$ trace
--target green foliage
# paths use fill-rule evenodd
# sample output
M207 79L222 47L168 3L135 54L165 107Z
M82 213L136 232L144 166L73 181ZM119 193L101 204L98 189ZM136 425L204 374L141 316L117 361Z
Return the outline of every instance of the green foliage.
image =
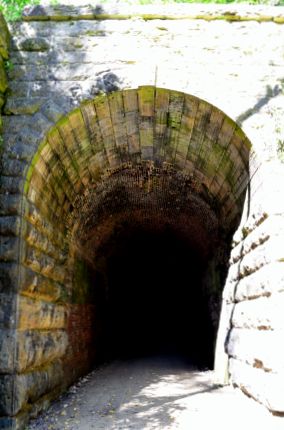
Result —
M284 162L284 140L280 140L280 138L277 142L277 152L279 159L283 164Z
M27 5L32 5L41 3L40 2L40 0L0 0L0 10L8 21L12 21L19 20L21 17L22 12L23 8Z
M5 60L4 63L4 67L6 71L7 72L12 71L14 67L14 63L13 65L12 61L8 60Z

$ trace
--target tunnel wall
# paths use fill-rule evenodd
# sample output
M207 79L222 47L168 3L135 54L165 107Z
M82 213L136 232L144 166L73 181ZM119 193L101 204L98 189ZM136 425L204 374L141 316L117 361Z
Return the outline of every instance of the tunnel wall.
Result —
M280 394L283 387L283 355L282 348L283 326L283 242L284 224L282 190L278 183L278 179L283 173L282 167L272 162L260 165L257 172L251 179L244 209L243 219L233 239L233 248L231 253L229 273L223 294L223 307L219 334L221 341L220 347L225 344L225 351L229 358L229 373L231 382L242 389L246 394L261 402L271 411L282 414L284 409L283 398ZM218 362L215 372L218 376Z
M268 162L275 154L273 143L277 142L272 131L270 139L264 129L250 121L249 115L254 113L243 112L243 99L249 100L249 109L260 95L247 78L247 85L240 91L231 79L238 74L239 59L232 63L232 74L217 67L212 79L212 60L210 56L207 69L202 63L196 71L193 64L186 77L179 72L190 59L178 61L178 50L166 56L179 64L163 64L156 73L152 64L135 64L130 57L112 62L113 50L106 50L103 42L113 46L114 38L121 33L132 41L136 47L131 53L140 51L133 41L154 30L148 20L138 22L144 29L137 37L134 21L123 18L104 21L93 16L88 20L62 15L59 21L48 16L55 13L38 8L39 16L44 16L43 20L29 11L26 22L12 24L13 35L11 56L14 67L9 72L10 95L4 109L3 123L4 151L2 159L1 198L1 305L0 309L1 335L1 396L0 421L3 428L15 425L21 427L29 412L40 409L62 390L66 384L87 369L83 367L77 374L67 376L66 368L75 367L80 361L79 351L82 332L73 328L83 327L86 337L82 344L88 345L88 328L92 326L93 309L82 298L71 300L72 279L65 270L66 261L74 263L72 255L67 258L66 249L60 214L68 211L64 196L76 189L77 193L86 187L87 179L76 187L68 186L69 179L76 181L76 174L71 167L67 178L63 173L57 157L62 157L65 172L69 163L64 157L49 151L49 144L61 142L58 129L73 141L86 137L82 122L84 109L93 106L92 102L74 111L84 99L92 99L97 94L155 82L203 97L232 114L234 122L209 103L201 100L199 113L195 111L199 99L176 92L161 91L160 107L155 107L159 119L156 133L151 131L153 92L151 85L144 94L142 90L135 103L130 100L125 112L127 137L134 147L140 139L145 142L139 149L146 159L156 141L153 137L157 133L162 140L166 121L171 131L166 161L173 165L172 147L183 141L183 135L196 125L192 153L198 155L193 163L188 163L189 173L198 163L203 169L209 147L199 147L204 138L215 137L225 117L221 141L232 138L230 159L237 160L241 152L247 170L248 140L236 125L235 120L244 121L244 128L253 141L253 150L250 157L250 184L241 226L235 236L232 266L226 283L216 359L216 368L220 370L220 380L224 382L229 359L229 376L232 382L273 410L280 411L278 388L282 377L280 350L277 363L273 354L273 370L267 362L261 338L269 346L272 338L276 349L282 329L274 329L266 323L244 322L241 316L242 308L247 307L244 312L267 315L266 303L270 302L269 289L281 291L283 280L281 273L283 261L281 255L271 255L269 245L281 231L283 208L278 193L272 192L283 171L276 161ZM103 146L120 140L119 115L115 121L116 136L108 135L110 113L98 108L101 129L96 137ZM161 34L167 34L165 28L172 22L163 19L162 23L153 16L150 20L156 26L150 46L160 43L165 48ZM279 221L279 230L269 232L269 239L263 242L262 229L269 229L270 222L274 227L274 219ZM86 162L89 146L77 149L82 169ZM187 120L182 114L184 98L194 107ZM253 332L259 340L259 350L250 343L249 356L245 349ZM260 380L271 381L270 393L264 383L257 385L252 376L256 373ZM279 78L272 72L275 85L267 103L272 102ZM261 116L261 124L271 124L270 114ZM197 64L201 54L193 50L189 53ZM116 166L116 155L109 150L109 159ZM210 78L223 85L205 85ZM258 286L261 293L245 292ZM266 270L267 282L263 287L262 275ZM67 51L67 59L62 62L62 49ZM201 71L210 69L211 73L204 78ZM134 125L138 115L142 115L141 123ZM271 299L282 298L273 292ZM266 264L255 262L264 257ZM56 183L64 180L64 189ZM94 139L96 131L92 130L89 135ZM204 174L198 178L209 182ZM28 186L32 179L34 191ZM6 416L17 416L13 421ZM271 284L274 277L280 281ZM50 181L45 190L46 178ZM228 169L235 164L228 162ZM117 102L110 97L112 105ZM227 189L232 192L232 183ZM35 354L35 343L39 346ZM275 379L279 385L271 384ZM147 57L153 57L152 50ZM181 29L181 20L177 24Z

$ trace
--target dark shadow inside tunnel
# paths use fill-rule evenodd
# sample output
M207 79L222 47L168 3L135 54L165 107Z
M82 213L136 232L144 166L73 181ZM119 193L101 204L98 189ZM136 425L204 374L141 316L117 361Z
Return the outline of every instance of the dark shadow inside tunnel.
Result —
M74 350L78 352L78 362L82 349L91 365L117 359L127 359L163 354L179 356L191 365L201 368L213 368L215 343L219 320L222 292L227 272L231 239L231 225L221 222L220 209L210 201L208 195L198 194L188 178L179 177L174 171L170 173L159 170L149 173L148 168L139 166L136 170L128 167L109 176L79 201L77 216L72 222L73 277L72 284L73 297L71 307L76 315L70 318L71 324L75 319L75 326L70 325L69 338Z
M204 257L194 245L190 238L168 225L158 231L149 226L145 228L129 226L116 237L115 245L108 249L103 272L95 272L91 278L95 304L95 319L94 324L96 359L100 361L107 361L115 359L127 359L155 355L169 355L180 356L190 364L202 368L212 368L216 333L213 324L205 276L208 270L208 256Z

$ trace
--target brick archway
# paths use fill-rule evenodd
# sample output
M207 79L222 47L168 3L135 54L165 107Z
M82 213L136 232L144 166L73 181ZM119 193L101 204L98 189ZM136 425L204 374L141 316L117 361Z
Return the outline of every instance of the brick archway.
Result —
M212 325L219 323L214 314L219 303L224 282L225 265L223 253L228 254L231 236L237 227L241 217L246 188L249 180L248 166L250 143L239 127L221 111L203 100L180 92L148 86L132 90L119 91L84 103L51 128L39 146L27 171L23 191L18 286L15 314L16 318L13 340L15 354L7 365L7 384L11 384L12 399L6 396L2 402L2 413L13 416L46 398L52 398L69 383L88 370L96 355L96 349L91 347L97 338L92 329L96 302L90 299L89 272L105 264L105 255L116 246L114 231L124 235L132 229L147 232L170 230L188 240L191 248L202 262L203 273L200 281L207 299L213 294L214 300L207 307Z

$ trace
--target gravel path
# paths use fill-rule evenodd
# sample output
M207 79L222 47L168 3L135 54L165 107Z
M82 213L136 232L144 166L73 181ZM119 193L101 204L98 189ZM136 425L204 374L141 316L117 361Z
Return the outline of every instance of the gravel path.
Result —
M225 429L235 430L243 428L274 430L283 429L283 422L281 418L273 417L265 410L253 401L231 387L220 388L212 383L212 371L201 372L189 367L186 363L174 357L154 357L145 359L129 361L116 361L95 370L70 388L68 392L52 405L47 412L30 423L27 430L85 430L89 429L104 430L121 430L164 429L173 430L206 429L209 425L213 429Z

